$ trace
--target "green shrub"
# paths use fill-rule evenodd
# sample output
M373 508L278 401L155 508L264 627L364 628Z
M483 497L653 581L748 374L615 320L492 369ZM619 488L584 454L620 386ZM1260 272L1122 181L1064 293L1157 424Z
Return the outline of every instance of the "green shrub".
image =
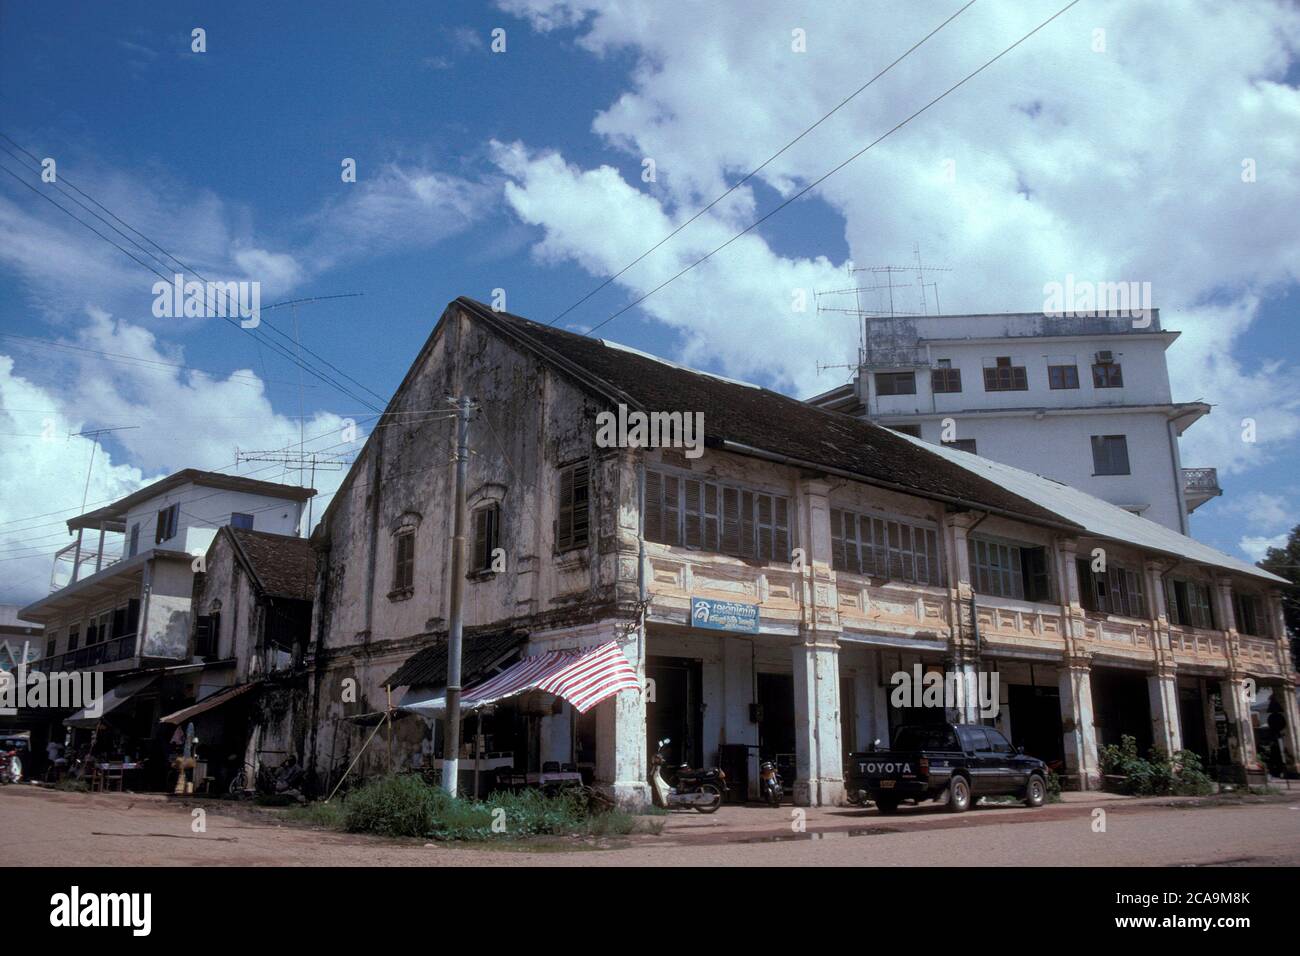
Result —
M1120 745L1108 745L1101 754L1103 774L1121 776L1118 786L1120 792L1135 795L1204 795L1213 791L1212 783L1204 771L1198 756L1190 751L1180 750L1171 757L1159 746L1152 747L1146 759L1139 757L1135 738L1123 734Z
M438 797L442 792L426 785L419 777L406 775L394 775L375 778L349 794L344 805L344 824L347 831L375 833L388 836L418 837L427 835L433 829L438 818Z

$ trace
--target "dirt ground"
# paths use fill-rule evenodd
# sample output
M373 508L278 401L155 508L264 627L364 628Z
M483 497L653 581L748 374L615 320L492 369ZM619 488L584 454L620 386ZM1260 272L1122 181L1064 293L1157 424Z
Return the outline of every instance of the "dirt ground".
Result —
M906 808L893 817L854 808L778 809L729 806L710 816L678 812L667 817L661 835L642 834L597 844L560 840L487 848L385 839L282 824L279 811L201 800L183 803L155 794L79 794L22 785L0 788L0 865L437 866L511 865L585 866L602 865L810 866L1003 865L1300 865L1300 793L1225 801L1136 800L1100 794L1068 794L1066 802L1031 811L1021 807L980 807L952 816L933 806ZM1097 809L1105 811L1105 832L1095 829ZM201 810L205 831L195 833L196 810Z

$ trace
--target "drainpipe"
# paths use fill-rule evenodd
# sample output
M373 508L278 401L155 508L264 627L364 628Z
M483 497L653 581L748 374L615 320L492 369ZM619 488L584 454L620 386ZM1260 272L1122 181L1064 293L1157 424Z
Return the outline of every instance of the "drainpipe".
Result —
M1189 519L1187 508L1180 456L1175 433L1175 424L1173 420L1167 420L1167 431L1174 470L1174 479L1176 500L1179 513L1179 529L1182 534L1189 535Z

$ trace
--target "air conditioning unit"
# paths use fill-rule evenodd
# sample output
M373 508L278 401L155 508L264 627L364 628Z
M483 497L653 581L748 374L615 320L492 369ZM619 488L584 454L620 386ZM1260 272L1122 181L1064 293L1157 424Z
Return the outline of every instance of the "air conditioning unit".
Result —
M1112 351L1107 350L1096 352L1096 363L1105 365L1106 364L1114 364L1114 355Z

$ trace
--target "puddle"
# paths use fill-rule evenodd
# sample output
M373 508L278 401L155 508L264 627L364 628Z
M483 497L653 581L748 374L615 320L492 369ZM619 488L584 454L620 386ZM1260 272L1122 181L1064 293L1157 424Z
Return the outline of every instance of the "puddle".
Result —
M901 829L888 827L869 827L835 831L816 831L749 838L733 842L748 844L772 843L859 837L901 833Z

